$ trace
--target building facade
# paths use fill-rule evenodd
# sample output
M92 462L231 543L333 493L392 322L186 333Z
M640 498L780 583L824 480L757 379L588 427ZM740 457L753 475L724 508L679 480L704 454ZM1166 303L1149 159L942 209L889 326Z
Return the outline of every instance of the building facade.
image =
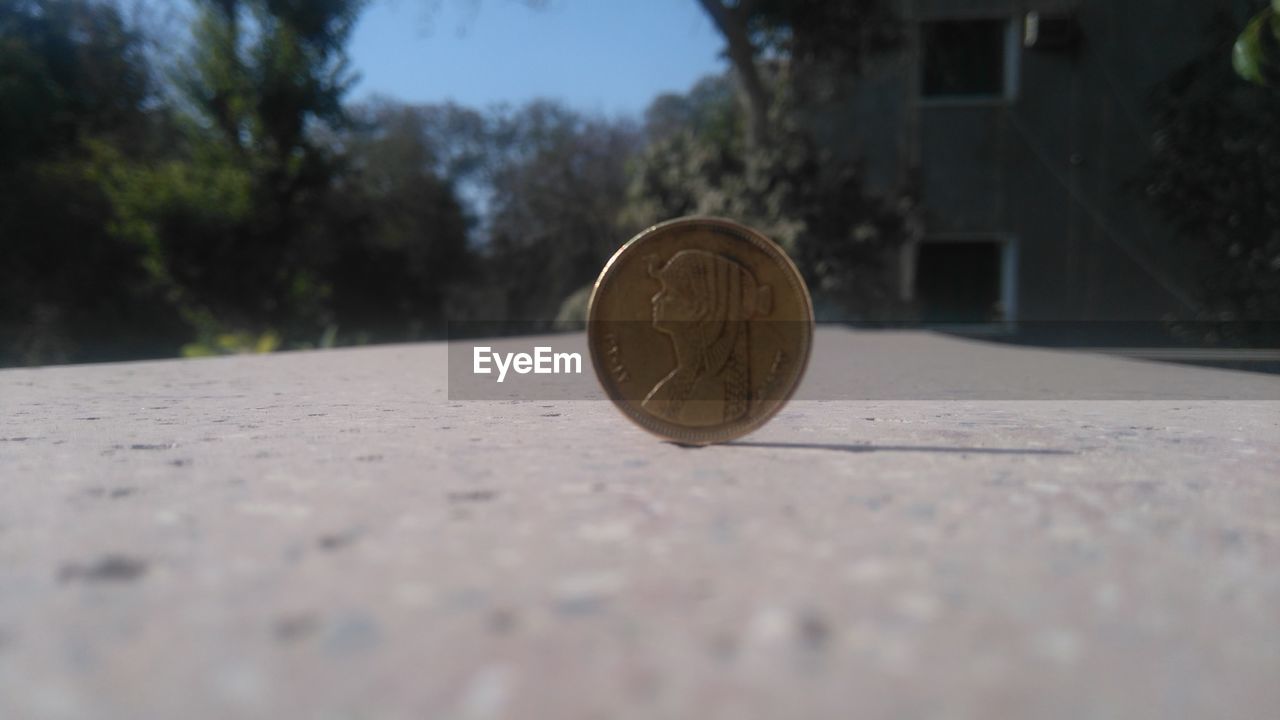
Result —
M815 130L827 146L840 148L865 162L870 187L886 192L914 176L925 213L926 235L903 249L896 263L899 291L926 322L968 323L1147 322L1194 316L1197 306L1189 264L1173 255L1170 232L1144 203L1141 179L1155 129L1147 100L1155 86L1206 48L1205 26L1212 13L1241 3L1223 0L899 0L899 11L906 24L906 41L898 52L874 61L849 97L816 119Z

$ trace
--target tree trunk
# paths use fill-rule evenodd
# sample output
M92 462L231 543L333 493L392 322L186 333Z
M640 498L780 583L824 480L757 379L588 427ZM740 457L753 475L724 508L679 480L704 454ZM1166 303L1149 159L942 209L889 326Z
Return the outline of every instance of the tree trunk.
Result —
M698 0L727 42L727 54L737 76L740 101L745 112L746 124L746 137L749 144L759 146L767 142L769 133L768 112L771 100L769 92L762 79L756 60L758 52L748 36L747 27L751 0L742 0L737 6L728 7L720 0Z

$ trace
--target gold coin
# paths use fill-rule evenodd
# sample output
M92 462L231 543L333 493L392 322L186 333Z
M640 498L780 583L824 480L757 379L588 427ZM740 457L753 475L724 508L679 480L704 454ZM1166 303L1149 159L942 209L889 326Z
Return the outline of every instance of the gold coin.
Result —
M707 444L734 439L757 429L777 413L797 388L808 362L813 332L813 311L809 293L797 268L776 244L757 231L726 219L693 217L667 221L643 231L620 248L606 264L594 286L588 308L588 343L595 371L607 395L624 414L641 427L667 439L688 444Z

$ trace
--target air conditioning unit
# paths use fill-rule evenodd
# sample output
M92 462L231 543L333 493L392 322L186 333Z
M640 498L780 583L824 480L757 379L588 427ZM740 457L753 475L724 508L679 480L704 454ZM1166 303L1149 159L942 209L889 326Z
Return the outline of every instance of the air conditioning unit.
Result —
M1061 51L1074 49L1080 39L1080 30L1075 15L1070 13L1054 13L1031 11L1026 14L1024 20L1023 45L1027 49L1047 51Z

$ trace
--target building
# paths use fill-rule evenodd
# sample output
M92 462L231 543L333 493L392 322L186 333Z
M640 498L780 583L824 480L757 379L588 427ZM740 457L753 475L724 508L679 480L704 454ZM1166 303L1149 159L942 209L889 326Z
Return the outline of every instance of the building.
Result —
M904 248L896 264L901 298L913 303L926 322L971 323L1003 321L1007 327L1063 322L1099 326L1101 321L1152 321L1193 316L1198 308L1187 262L1170 255L1170 232L1146 208L1139 179L1155 130L1146 102L1154 86L1206 48L1205 23L1214 10L1242 4L1226 0L898 0L908 39L897 53L874 62L849 98L818 117L814 129L825 142L864 159L871 187L887 191L914 173L926 214L926 236ZM848 118L858 118L858 127L848 130Z

